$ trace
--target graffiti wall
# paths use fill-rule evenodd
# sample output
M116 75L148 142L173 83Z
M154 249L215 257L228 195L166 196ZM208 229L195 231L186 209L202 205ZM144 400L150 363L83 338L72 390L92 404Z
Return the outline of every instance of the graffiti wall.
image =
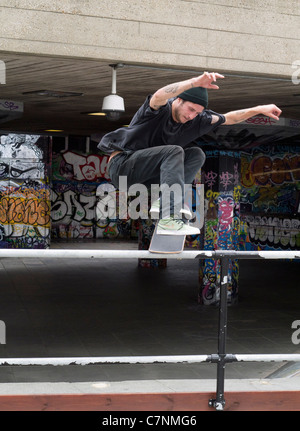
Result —
M205 150L206 156L206 162L203 168L202 178L205 188L205 205L204 242L204 250L234 250L238 247L239 241L240 211L239 201L241 188L240 183L240 153L235 151L224 151L211 148ZM206 305L217 304L219 300L220 262L213 259L205 259L200 265L200 280L201 284L200 301ZM238 266L235 261L231 261L230 266L228 283L229 287L228 292L228 302L233 303L237 297L237 292Z
M237 151L206 149L207 160L203 169L202 180L205 186L205 208L204 249L249 250L299 250L300 246L300 146L269 145L253 148L249 150ZM219 294L218 288L220 276L219 261L206 259L200 269L200 278L201 284L200 301L206 304L218 304ZM236 301L238 290L238 276L239 270L237 261L232 261L229 276L228 302Z
M277 146L260 147L248 152L241 152L241 183L242 187L241 198L241 232L240 243L241 248L249 250L294 250L300 248L300 213L299 209L300 195L300 146L288 146L281 145Z
M199 143L206 153L207 159L203 168L202 182L205 186L205 223L203 235L204 249L263 250L287 250L300 248L300 159L300 121L281 118L276 124L261 115L248 120L243 124L220 127L211 134L204 137ZM204 265L200 265L200 303L217 305L219 299L218 286L220 271L218 262L206 259ZM237 261L231 262L228 298L228 302L237 299L239 266Z
M0 248L47 248L50 243L50 189L49 182L51 143L49 138L36 135L12 134L2 134L0 138Z
M107 184L111 184L107 172L108 156L96 154L84 154L74 150L67 150L59 153L53 153L52 172L52 185L51 202L52 238L69 240L69 239L116 238L131 238L137 236L137 228L133 222L129 219L109 218L100 218L97 214L97 191L100 185Z

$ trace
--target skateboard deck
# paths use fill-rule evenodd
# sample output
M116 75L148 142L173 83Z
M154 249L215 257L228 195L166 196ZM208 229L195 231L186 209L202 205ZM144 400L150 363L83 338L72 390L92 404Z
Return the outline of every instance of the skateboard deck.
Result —
M149 248L149 252L166 254L171 253L180 253L183 251L185 243L186 235L165 235L157 234L157 222L152 236ZM193 226L198 227L200 231L203 227L204 221L204 184L197 184L196 191L196 201L198 201L197 209L196 214L196 220L193 224Z
M151 242L149 247L149 251L153 253L179 253L183 251L186 237L186 235L169 235L157 234L157 223L152 236Z

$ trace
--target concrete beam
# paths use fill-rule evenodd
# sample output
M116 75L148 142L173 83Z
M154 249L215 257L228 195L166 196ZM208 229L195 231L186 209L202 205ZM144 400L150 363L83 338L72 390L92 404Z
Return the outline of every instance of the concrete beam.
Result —
M299 49L300 29L299 24L300 6L297 0L286 2L279 0L261 0L245 2L238 0L222 1L152 0L142 4L137 0L101 0L70 1L10 0L2 0L0 12L1 25L0 32L0 50L43 55L54 55L160 65L237 72L257 73L291 78L292 71L292 63L299 60Z

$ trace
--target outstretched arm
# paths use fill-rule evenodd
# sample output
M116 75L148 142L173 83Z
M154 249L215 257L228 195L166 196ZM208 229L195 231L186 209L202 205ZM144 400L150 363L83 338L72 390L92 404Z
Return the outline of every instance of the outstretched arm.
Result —
M209 89L220 89L216 84L212 84L219 78L224 78L224 76L218 73L214 73L204 72L203 74L197 77L193 78L187 80L174 83L161 88L154 93L150 100L150 105L152 109L156 110L165 105L169 99L177 96L181 93L193 87L203 87Z
M230 125L239 123L244 121L256 115L261 114L265 115L278 121L280 116L282 112L277 106L273 104L268 105L261 105L251 108L229 112L224 115L226 120L222 125Z

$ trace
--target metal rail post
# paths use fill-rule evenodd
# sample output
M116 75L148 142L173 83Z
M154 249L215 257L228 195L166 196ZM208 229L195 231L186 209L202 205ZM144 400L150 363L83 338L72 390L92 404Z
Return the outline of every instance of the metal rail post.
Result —
M216 399L209 399L209 406L213 407L217 410L223 410L225 405L224 392L225 373L226 357L226 348L227 326L227 292L228 284L229 262L229 257L221 257L221 269L220 290L219 313L219 320L218 343L218 355L213 355L212 362L217 362L217 378Z

